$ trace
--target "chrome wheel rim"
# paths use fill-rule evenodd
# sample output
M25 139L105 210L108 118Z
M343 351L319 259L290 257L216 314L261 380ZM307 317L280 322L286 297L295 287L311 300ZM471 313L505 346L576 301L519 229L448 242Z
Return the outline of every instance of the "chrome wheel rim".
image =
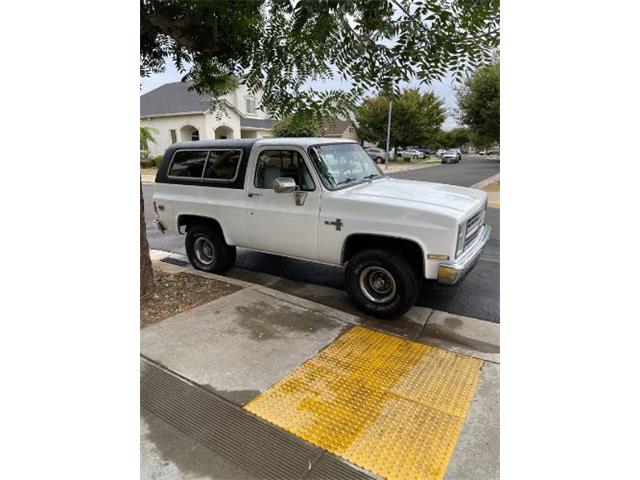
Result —
M362 293L371 301L375 303L386 303L392 299L396 293L396 283L394 278L388 270L378 266L368 266L360 273L359 280L359 286Z
M194 249L195 255L199 262L203 264L208 265L212 264L215 260L215 250L213 244L207 237L201 236L195 239L194 245Z

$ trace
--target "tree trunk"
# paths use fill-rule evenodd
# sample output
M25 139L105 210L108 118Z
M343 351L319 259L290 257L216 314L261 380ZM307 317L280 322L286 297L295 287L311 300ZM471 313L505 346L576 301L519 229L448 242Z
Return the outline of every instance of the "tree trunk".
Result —
M154 287L152 266L150 258L149 249L146 233L146 224L144 216L144 202L141 181L140 184L140 295L143 296L152 292Z

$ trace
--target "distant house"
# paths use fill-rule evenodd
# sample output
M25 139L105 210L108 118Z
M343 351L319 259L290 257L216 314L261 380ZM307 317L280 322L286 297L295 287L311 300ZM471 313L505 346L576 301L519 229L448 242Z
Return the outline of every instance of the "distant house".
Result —
M357 128L351 120L344 120L337 118L331 121L325 121L321 127L323 137L327 137L351 139L360 142L361 140Z
M253 94L244 86L223 98L225 111L211 112L208 97L188 90L190 83L177 82L164 85L140 96L140 125L157 129L155 135L157 144L150 144L150 156L161 155L172 143L209 139L262 138L271 136L271 129L275 121L264 111L258 108L262 94Z

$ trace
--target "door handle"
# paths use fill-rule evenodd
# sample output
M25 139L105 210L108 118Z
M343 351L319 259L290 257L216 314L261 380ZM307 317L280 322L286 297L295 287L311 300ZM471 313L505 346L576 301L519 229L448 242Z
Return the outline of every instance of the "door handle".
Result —
M262 193L248 193L248 197L258 197L262 196Z

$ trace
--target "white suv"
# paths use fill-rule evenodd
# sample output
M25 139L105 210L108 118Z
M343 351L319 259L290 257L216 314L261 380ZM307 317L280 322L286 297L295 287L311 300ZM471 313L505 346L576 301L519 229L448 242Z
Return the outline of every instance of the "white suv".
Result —
M475 189L386 177L363 149L353 141L322 138L271 138L259 139L198 141L174 144L166 152L157 174L153 202L159 230L186 233L186 251L194 268L221 274L232 267L238 247L345 267L345 286L352 300L365 313L385 318L402 314L414 304L423 278L453 285L472 268L489 239L490 229L484 222L488 194Z

